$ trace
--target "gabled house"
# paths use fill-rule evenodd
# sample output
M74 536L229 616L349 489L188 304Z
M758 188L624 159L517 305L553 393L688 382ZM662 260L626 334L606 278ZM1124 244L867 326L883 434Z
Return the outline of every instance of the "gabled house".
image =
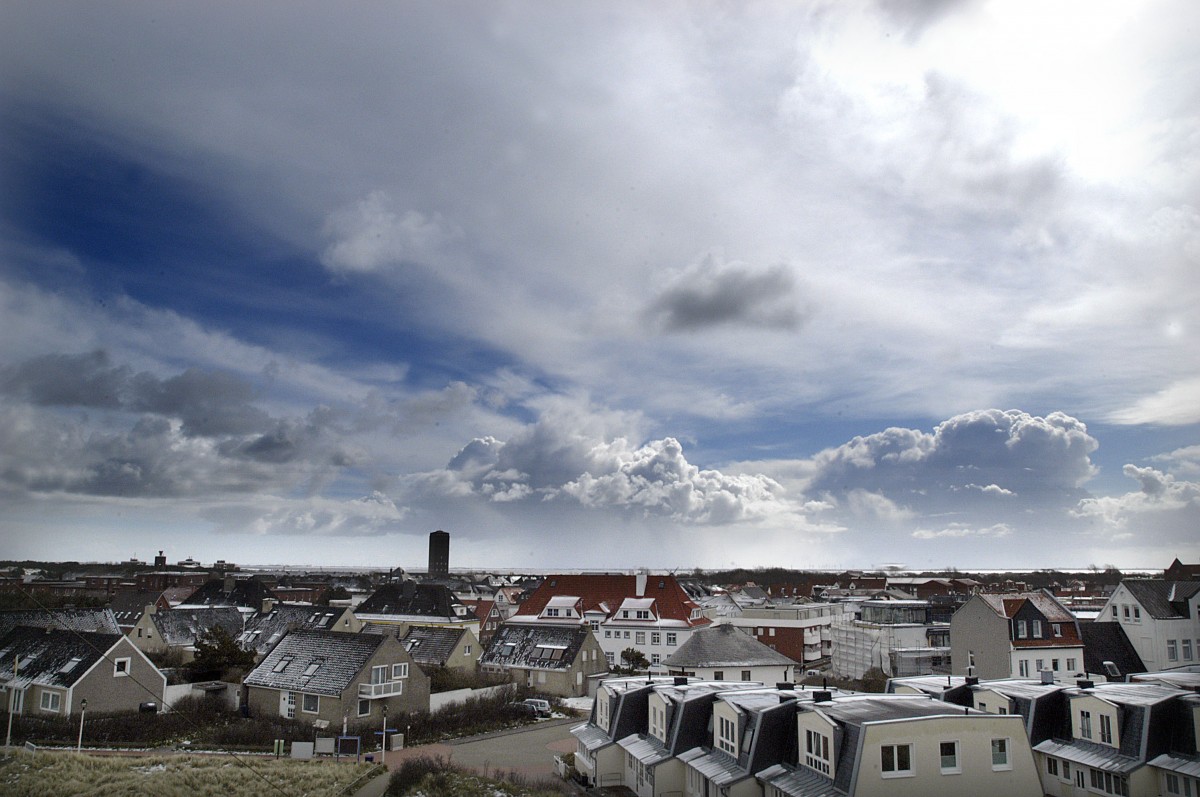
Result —
M575 766L587 785L593 787L615 786L622 784L625 752L616 744L617 740L629 735L645 732L647 719L647 700L655 685L667 683L687 683L688 678L634 677L604 679L597 688L589 721L570 729L577 742Z
M355 608L355 614L363 623L393 628L402 635L412 625L469 628L478 638L480 622L473 612L444 584L430 583L419 583L409 580L398 583L388 583L379 588Z
M362 630L362 623L348 607L326 607L306 605L276 604L266 606L265 610L244 616L244 625L240 634L235 637L244 650L253 650L259 657L263 656L288 632L296 630L320 630L356 633Z
M793 660L758 641L748 633L732 625L717 625L696 630L685 643L658 665L671 675L693 676L705 680L733 680L775 683L792 680L799 665Z
M1200 581L1169 581L1154 579L1123 580L1117 587L1097 617L1096 622L1113 622L1121 625L1145 667L1150 670L1162 670L1200 663Z
M119 634L17 626L0 637L0 685L3 689L5 705L15 714L71 716L81 710L83 700L87 700L87 710L97 712L136 712L142 703L152 702L161 708L167 679L126 636Z
M1181 699L1192 700L1191 694L1173 688L1151 683L1099 683L1080 681L1078 686L1067 689L1069 719L1054 737L1036 744L1034 748L1039 757L1045 795L1068 797L1086 792L1129 797L1156 797L1164 792L1166 774L1180 771L1172 768L1170 759L1189 746L1183 739L1191 737L1190 749L1194 752L1195 715L1180 710ZM1182 767L1182 773L1200 774L1193 760ZM1150 765L1164 755L1163 766Z
M1042 793L1035 760L1019 718L960 709L920 695L859 695L842 697L830 696L796 706L795 747L784 761L756 772L767 797L811 797L815 795L886 795L890 797L923 797L946 794L1003 797L1039 797ZM700 791L688 788L687 797L701 797Z
M951 616L950 641L953 674L974 676L984 679L1007 678L1039 678L1041 672L1049 671L1060 677L1069 677L1081 672L1084 650L1077 619L1047 591L1019 593L980 593L973 596Z
M476 669L482 652L479 642L469 628L432 627L428 626L410 626L405 634L399 638L401 643L417 663L428 673L438 669L454 669L472 672Z
M130 634L149 606L153 606L158 610L170 609L171 605L167 597L162 591L128 589L117 591L110 599L109 606L118 624L121 633Z
M174 651L178 653L184 663L194 659L197 639L217 625L236 641L243 632L245 615L234 607L192 608L177 608L160 611L152 606L138 621L129 636L134 645L148 655L159 655Z
M87 632L110 633L121 633L120 627L111 609L33 609L0 611L0 636L18 626L26 626Z
M479 639L480 644L486 646L505 618L495 600L467 600L462 601L478 619L480 624Z
M429 707L430 680L399 642L392 635L303 630L290 632L282 638L243 682L244 701L253 715L308 719L315 723L340 725L343 719L377 722L382 718L384 705L393 717L402 712L427 711Z
M590 676L609 672L604 655L589 626L571 625L520 624L508 621L499 628L480 660L482 671L507 675L512 683L525 684L541 693L565 697L586 695Z
M695 629L708 626L711 622L672 575L639 573L635 575L587 574L559 574L547 576L522 604L510 621L515 623L566 626L587 625L593 630L610 666L619 665L624 649L633 648L642 653L651 664L656 664L686 642Z

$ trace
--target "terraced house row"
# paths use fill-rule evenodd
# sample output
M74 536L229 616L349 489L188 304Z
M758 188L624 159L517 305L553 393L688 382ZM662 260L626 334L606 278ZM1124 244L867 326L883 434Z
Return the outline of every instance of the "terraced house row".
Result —
M831 689L808 689L783 682L772 687L757 683L704 681L680 677L609 679L599 688L590 721L571 730L577 741L576 768L591 786L623 786L643 797L827 797L835 795L904 795L959 794L1034 797L1043 793L1032 748L1019 715L993 713L949 703L926 694L854 694Z

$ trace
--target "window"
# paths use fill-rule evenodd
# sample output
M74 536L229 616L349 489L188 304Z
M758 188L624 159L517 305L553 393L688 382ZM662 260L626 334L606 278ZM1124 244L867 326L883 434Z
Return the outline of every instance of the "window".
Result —
M1042 630L1041 621L1038 619L1034 619L1032 622L1032 637L1037 638L1041 638L1042 634Z
M675 646L677 643L677 636L676 632L666 632L666 645L671 646Z
M661 632L651 632L651 645L661 645Z
M369 715L371 712L371 704L369 700L358 700L358 716L363 717Z
M897 744L895 745L881 745L881 769L884 777L913 776L911 749L911 744Z
M114 677L127 677L130 673L130 658L114 659Z
M1133 608L1133 621L1136 623L1140 623L1141 615L1140 610L1140 606L1135 605Z
M958 759L958 741L943 741L939 743L940 765L941 774L953 774L961 772Z
M1066 668L1068 672L1072 672L1076 670L1076 658L1066 658Z
M830 775L829 738L815 730L806 729L805 734L806 738L805 747L805 766L826 775Z
M751 681L751 670L741 670L741 681Z
M768 635L773 638L776 634L776 629L773 627L768 629Z
M1166 773L1165 775L1166 787L1167 794L1180 794L1179 780L1178 776L1173 773Z
M1112 744L1113 738L1111 717L1106 714L1099 715L1100 737L1100 741L1105 744Z
M615 664L615 654L612 652L605 652L606 663L611 667Z
M273 670L274 673L279 673L284 671L292 661L291 657L286 657L280 659L274 667Z
M463 651L464 655L471 655L472 651L472 646L470 645L464 645L464 649Z
M1006 738L992 739L991 743L992 759L992 770L1011 769L1011 764L1009 760L1008 745L1009 740Z
M1187 661L1191 661L1193 658L1192 643L1192 639L1185 639L1181 641L1182 653L1182 658Z
M1071 778L1071 765L1069 761L1064 760L1062 763L1062 780L1066 782L1070 782Z
M639 645L644 645L646 638L646 633L642 631L638 631L635 635L635 643Z
M559 609L555 608L546 608L546 617L559 617Z
M1114 620L1118 618L1118 608L1115 604L1111 606L1111 614Z
M714 671L713 680L720 681L724 680L724 671Z
M651 657L651 663L655 665L659 664L661 660L661 656L657 653L653 653Z
M1051 669L1056 672L1059 671L1059 659L1056 658L1051 660Z
M1130 605L1122 605L1123 612L1123 616L1126 621L1130 619Z
M392 680L397 680L407 678L409 674L409 667L408 663L398 663L392 665Z
M60 711L61 705L61 694L53 691L42 691L40 702L42 710L56 713Z
M388 671L388 665L380 665L378 666L372 666L370 684L382 684L388 681L387 675Z
M1017 620L1017 638L1027 638L1027 625L1025 620Z
M636 619L646 620L651 618L648 610L636 610Z
M630 637L630 631L626 630L623 633L623 638L625 639L629 639Z
M1052 633L1054 637L1062 637L1062 628L1060 623L1052 623Z
M312 694L303 694L302 699L302 711L309 713L319 713L319 696Z
M1036 670L1040 673L1046 668L1044 667L1045 661L1042 659L1036 659Z
M987 711L987 703L980 701L978 701L977 706L978 710L983 711Z
M1029 661L1023 659L1018 662L1019 676L1022 677L1029 677Z
M612 633L610 629L605 629L604 633L604 637L607 638L611 638L611 633Z
M1178 660L1178 647L1177 640L1172 639L1167 641L1167 654L1168 660L1173 662Z
M1119 775L1114 775L1110 772L1104 772L1100 770L1092 769L1090 773L1091 786L1095 790L1105 793L1125 797L1128 793L1128 781ZM1186 787L1188 781L1184 781Z
M1047 774L1057 777L1059 773L1058 759L1049 756L1046 760L1046 768Z
M1081 738L1088 739L1092 739L1092 732L1091 715L1089 711L1084 710L1080 712L1080 734Z
M139 627L138 629L137 627L137 637L142 639L143 635L143 629Z
M308 665L302 675L310 677L322 666L322 662L313 662Z
M732 755L736 755L737 750L736 745L736 722L726 717L719 717L718 730L717 747L722 750Z

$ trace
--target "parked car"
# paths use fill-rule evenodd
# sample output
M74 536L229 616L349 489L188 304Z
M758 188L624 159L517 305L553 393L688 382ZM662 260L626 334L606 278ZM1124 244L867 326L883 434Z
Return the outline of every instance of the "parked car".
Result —
M536 716L542 718L547 718L551 716L551 704L547 700L535 698L529 698L522 701L527 705L531 707L534 711Z

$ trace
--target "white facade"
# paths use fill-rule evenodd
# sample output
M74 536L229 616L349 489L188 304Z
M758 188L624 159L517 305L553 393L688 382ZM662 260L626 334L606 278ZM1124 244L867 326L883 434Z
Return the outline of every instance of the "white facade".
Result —
M1188 616L1175 618L1154 618L1123 581L1114 591L1097 618L1096 622L1119 622L1148 671L1163 670L1200 663L1200 591L1185 599Z

